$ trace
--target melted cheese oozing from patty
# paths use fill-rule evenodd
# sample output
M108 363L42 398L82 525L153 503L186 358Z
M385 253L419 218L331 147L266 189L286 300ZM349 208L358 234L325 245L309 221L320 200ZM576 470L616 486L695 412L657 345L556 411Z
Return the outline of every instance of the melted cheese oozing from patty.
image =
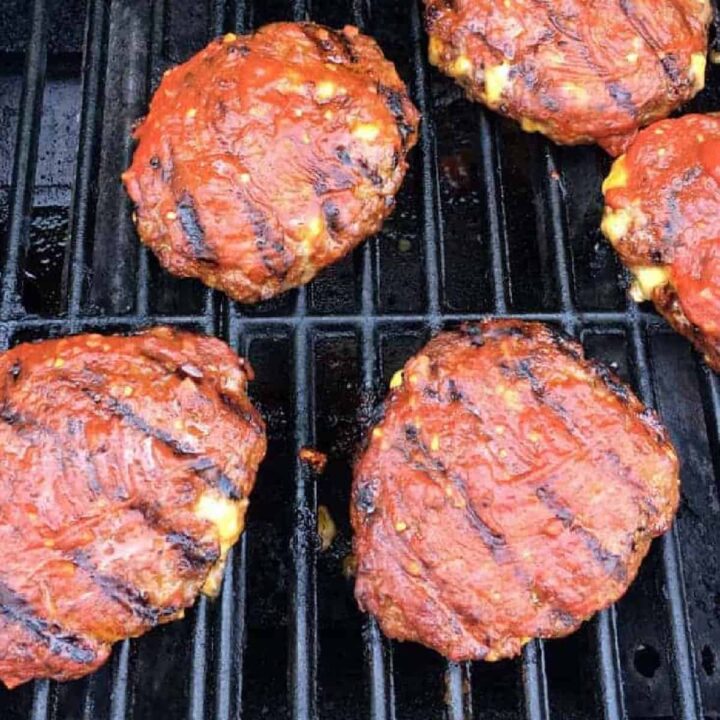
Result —
M247 499L237 500L231 500L213 491L206 491L200 497L195 506L195 513L198 517L211 523L215 526L220 548L220 556L215 565L211 570L202 588L202 592L207 595L213 596L217 595L221 582L227 554L232 546L236 543L244 528L244 516L248 503Z
M690 74L692 80L695 88L699 91L703 89L705 85L705 80L707 60L704 53L693 53L691 57Z
M510 64L505 62L498 65L486 67L484 75L485 89L484 93L486 103L491 107L498 105L505 89L509 84Z
M636 266L629 268L635 279L630 289L630 296L637 302L641 302L647 300L652 300L654 290L669 283L669 270L663 266Z

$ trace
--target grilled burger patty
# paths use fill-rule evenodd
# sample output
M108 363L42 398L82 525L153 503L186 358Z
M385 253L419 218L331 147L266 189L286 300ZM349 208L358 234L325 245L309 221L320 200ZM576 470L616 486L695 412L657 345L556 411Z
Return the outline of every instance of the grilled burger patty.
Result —
M182 616L200 591L210 594L217 592L227 551L242 532L248 500L266 445L263 421L246 396L246 384L253 371L219 340L158 328L129 338L86 335L17 346L0 357L0 442L4 451L0 468L0 545L4 549L0 570L0 679L10 688L34 678L73 679L93 671L107 659L112 643Z
M678 464L675 452L655 414L602 365L584 359L581 347L541 324L504 320L483 322L438 335L393 378L383 420L372 431L364 454L356 465L351 508L357 569L355 594L361 608L375 615L385 633L393 638L417 641L456 661L475 659L495 660L516 655L530 638L563 636L623 595L647 552L652 538L668 530L678 504Z
M276 23L247 36L225 35L182 65L167 72L152 100L149 114L134 133L139 142L130 168L122 177L135 206L138 234L171 273L197 278L242 302L256 302L308 282L323 268L342 257L379 228L392 209L407 167L406 154L416 141L419 117L400 78L375 42L349 26L338 32L311 23Z
M720 236L716 225L720 214L720 116L689 115L678 119L658 122L640 133L626 154L617 159L603 186L606 206L601 228L634 276L631 294L636 301L652 300L659 311L677 331L689 339L715 370L720 371Z
M521 122L525 130L542 132L556 142L565 144L598 143L614 155L619 154L638 128L669 113L704 87L707 32L712 13L709 0L566 0L561 3L536 0L425 0L430 61L461 84L469 97Z

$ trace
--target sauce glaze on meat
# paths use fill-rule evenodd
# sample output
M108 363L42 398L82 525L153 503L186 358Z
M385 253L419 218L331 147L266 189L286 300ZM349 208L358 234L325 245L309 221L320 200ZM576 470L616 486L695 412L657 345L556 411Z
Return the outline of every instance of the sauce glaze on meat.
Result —
M672 326L691 341L715 370L720 371L720 235L717 224L720 213L720 117L712 115L688 115L681 118L659 122L641 132L626 154L616 160L603 186L606 205L602 229L635 277L630 293L636 301L651 300Z
M598 143L614 155L621 153L639 127L664 116L695 95L704 85L708 27L712 14L709 0L565 0L561 2L534 0L425 0L430 61L461 84L469 97L519 121L525 130L542 132L560 144Z
M262 300L312 280L319 270L343 257L369 235L377 232L391 211L406 170L406 154L416 141L419 117L392 63L386 60L376 42L349 26L338 32L310 23L275 23L247 36L226 35L166 74L152 100L149 113L134 133L139 142L130 168L124 175L125 186L136 206L137 226L141 238L156 254L165 268L177 275L195 277L244 303Z
M436 336L393 378L383 420L371 431L367 448L356 466L351 507L357 570L355 594L361 608L377 616L383 631L392 638L417 641L456 661L475 659L494 660L514 656L531 637L559 637L574 631L583 621L620 598L635 577L652 538L668 530L678 504L678 461L660 421L606 367L583 358L582 347L540 324L505 320L478 323Z
M21 345L0 356L0 441L4 450L0 470L0 544L4 550L0 573L0 679L10 688L34 678L73 679L95 670L107 659L113 642L142 634L158 624L180 618L201 591L212 594L218 589L227 552L242 531L249 497L266 445L263 421L246 396L246 383L252 376L251 368L219 340L159 328L131 337L80 336Z

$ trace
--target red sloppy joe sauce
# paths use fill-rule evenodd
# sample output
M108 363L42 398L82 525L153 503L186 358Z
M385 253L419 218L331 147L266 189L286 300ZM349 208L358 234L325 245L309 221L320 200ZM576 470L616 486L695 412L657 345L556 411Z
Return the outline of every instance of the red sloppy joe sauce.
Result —
M662 121L642 131L625 156L629 182L626 186L611 189L606 192L606 204L614 210L629 209L636 217L631 234L617 245L619 251L628 264L651 264L666 265L670 273L670 279L686 317L705 333L720 335L720 185L720 117L709 115L689 115L682 118Z

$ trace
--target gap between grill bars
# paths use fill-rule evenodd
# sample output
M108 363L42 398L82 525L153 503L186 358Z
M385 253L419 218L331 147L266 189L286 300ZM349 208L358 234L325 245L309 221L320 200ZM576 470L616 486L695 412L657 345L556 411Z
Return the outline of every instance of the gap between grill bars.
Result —
M319 316L309 314L307 290L299 290L293 315L274 317L246 317L230 302L207 290L202 315L164 315L150 312L150 268L147 250L139 250L135 314L86 317L82 309L87 242L91 239L96 163L103 117L103 77L108 61L108 41L115 3L89 0L85 23L79 148L72 194L69 250L65 270L66 316L48 319L23 317L18 306L36 165L47 57L49 7L44 0L34 0L30 8L31 34L26 57L17 134L0 307L0 336L6 347L16 330L30 328L59 332L76 332L89 327L136 327L154 322L202 326L205 331L223 336L245 355L253 329L278 328L292 337L295 402L295 450L314 442L315 431L313 338L324 328L342 326L357 332L360 338L361 384L366 402L377 403L384 391L379 382L378 332L415 322L435 331L445 324L484 317L487 313L444 313L440 259L443 248L443 222L438 175L438 162L420 7L414 2L410 5L413 77L406 79L425 118L415 160L420 169L426 312L393 315L377 311L376 240L359 249L361 306L359 314ZM556 312L509 313L507 240L499 171L499 144L494 122L484 111L478 110L478 129L486 200L484 241L488 243L493 287L493 314L556 322L575 335L593 325L627 330L638 390L645 403L654 404L646 330L663 322L630 304L626 312L580 312L575 305L563 197L551 174L556 170L554 151L546 144L538 161L545 165L543 213L549 226L560 306ZM247 539L245 535L228 559L227 578L219 600L219 647L209 647L208 604L202 598L195 613L187 717L197 720L210 716L223 720L240 715L246 606ZM306 466L296 461L293 504L295 521L291 539L293 589L289 596L289 701L292 718L300 720L317 718L318 609L315 546L316 488ZM677 530L660 540L673 658L672 673L675 714L684 720L701 720L703 712L694 659ZM375 720L394 720L396 713L393 645L382 636L375 621L368 618L363 632L369 691L367 716ZM615 609L609 609L594 621L599 686L606 720L626 718ZM522 664L525 715L531 720L546 720L551 714L543 642L534 641L524 650ZM468 688L472 680L472 666L448 663L445 672L447 715L451 720L468 720L474 716ZM119 720L131 711L132 652L127 640L115 649L110 717ZM208 38L227 30L241 31L252 26L252 3L210 0ZM162 64L165 1L153 0L150 11L147 99ZM52 684L38 681L33 691L32 720L53 718ZM348 20L363 27L372 11L371 4L353 0ZM208 655L214 651L218 670L212 707L207 696ZM302 0L293 0L288 15L300 20L312 15L312 7ZM717 379L712 375L707 378L715 425L719 428ZM96 701L92 683L86 684L85 717L92 718ZM229 677L234 666L241 670L238 678Z

